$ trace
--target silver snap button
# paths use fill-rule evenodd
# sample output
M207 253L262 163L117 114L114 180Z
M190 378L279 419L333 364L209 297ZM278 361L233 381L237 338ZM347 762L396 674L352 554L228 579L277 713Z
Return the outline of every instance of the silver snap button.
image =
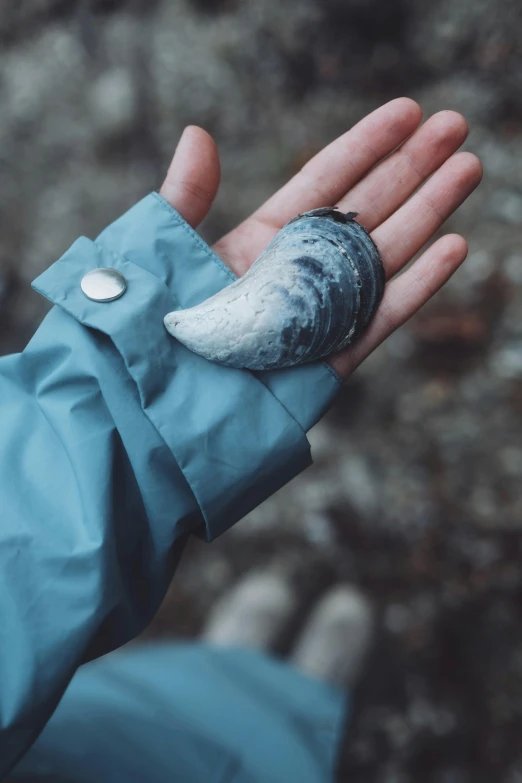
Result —
M117 270L110 268L97 268L87 273L81 280L81 288L84 294L90 299L97 302L111 302L121 297L125 292L127 288L127 283L125 277Z

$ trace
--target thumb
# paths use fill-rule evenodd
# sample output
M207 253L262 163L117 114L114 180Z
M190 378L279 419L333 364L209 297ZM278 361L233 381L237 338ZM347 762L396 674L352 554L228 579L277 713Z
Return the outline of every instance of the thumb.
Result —
M207 214L217 193L220 177L220 167L217 147L211 136L201 128L194 126L188 126L184 130L176 149L165 180L159 193L171 204L194 229Z

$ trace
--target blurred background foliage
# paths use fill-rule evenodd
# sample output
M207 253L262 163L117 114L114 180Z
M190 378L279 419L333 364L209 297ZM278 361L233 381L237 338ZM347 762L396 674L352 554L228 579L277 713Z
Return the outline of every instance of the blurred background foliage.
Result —
M148 635L196 635L213 601L243 573L254 567L284 566L299 593L301 612L276 651L284 655L309 605L333 582L356 582L373 598L380 617L376 645L355 699L355 710L339 771L339 780L355 783L477 783L522 782L522 242L522 43L519 0L257 0L251 3L232 0L3 0L0 6L0 351L21 350L45 313L46 304L30 291L29 282L66 250L79 234L93 236L137 199L159 185L184 125L195 122L213 133L222 153L223 183L214 210L200 230L209 242L234 225L330 140L384 101L405 93L420 101L426 115L447 107L463 112L472 126L468 146L480 155L485 165L485 183L445 228L463 233L471 243L468 262L439 296L373 356L349 383L331 414L310 434L316 465L210 547L195 541Z

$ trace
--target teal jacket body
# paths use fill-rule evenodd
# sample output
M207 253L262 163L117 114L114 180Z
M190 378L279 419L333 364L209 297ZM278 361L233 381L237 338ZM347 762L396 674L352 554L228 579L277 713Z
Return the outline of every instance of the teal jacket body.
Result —
M94 242L81 237L66 254L35 281L34 288L55 304L24 352L0 359L0 776L6 776L24 756L13 775L40 774L61 781L51 764L57 736L82 756L81 720L76 737L52 726L88 702L83 686L103 704L104 693L112 690L104 667L117 671L111 655L82 668L69 684L81 665L103 656L138 635L152 618L165 594L188 535L195 533L212 540L311 463L306 432L321 416L339 389L339 378L323 363L257 374L211 364L169 337L162 322L166 312L195 305L231 282L235 277L202 240L158 194L150 194L109 227ZM173 771L207 756L215 775L174 773L157 780L186 781L264 780L226 772L231 745L217 761L222 743L219 733L198 745L195 716L183 713L178 699L169 748ZM170 654L172 678L204 689L228 707L222 713L232 727L241 703L226 689L227 676L210 671L232 663L223 652L207 667L208 683L199 667L214 654L181 647L176 651L167 646L158 656ZM303 724L306 710L320 735L330 737L340 713L339 695L310 684L310 704L306 709L297 693L304 680L295 674L295 701ZM127 291L119 300L108 303L92 302L80 291L81 278L95 267L116 268L126 277ZM250 672L250 681L277 679L278 664L262 663L256 655L238 653L234 661ZM96 776L79 780L156 780L152 777L103 776L98 767ZM133 660L139 669L142 653L117 653L116 661ZM118 745L118 720L108 727ZM259 732L250 742L262 742L262 722ZM246 735L236 729L240 746ZM116 714L124 715L125 698ZM102 751L96 762L103 767Z

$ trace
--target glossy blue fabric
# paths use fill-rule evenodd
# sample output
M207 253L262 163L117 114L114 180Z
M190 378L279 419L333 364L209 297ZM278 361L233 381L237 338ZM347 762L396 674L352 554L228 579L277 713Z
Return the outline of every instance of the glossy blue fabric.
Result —
M23 353L0 359L1 440L0 543L0 773L5 774L32 744L49 719L79 666L122 645L141 631L156 612L191 531L213 539L311 463L305 431L318 420L339 389L338 379L323 363L282 372L254 374L209 363L172 339L163 327L166 312L197 303L229 283L234 276L199 237L160 196L151 193L93 241L82 238L33 285L55 305ZM79 290L83 274L99 266L118 268L129 282L125 296L112 303L92 303Z

